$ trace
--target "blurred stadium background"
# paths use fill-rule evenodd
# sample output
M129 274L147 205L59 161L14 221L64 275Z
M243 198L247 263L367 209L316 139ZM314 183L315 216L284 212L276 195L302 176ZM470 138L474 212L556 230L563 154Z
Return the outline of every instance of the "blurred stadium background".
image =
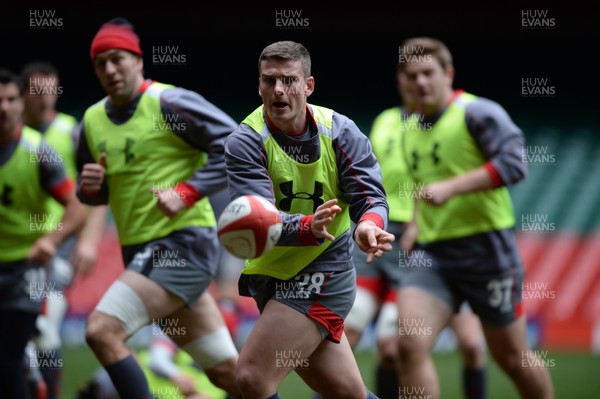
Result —
M0 63L17 71L29 60L48 60L57 65L64 90L57 107L80 118L86 108L103 96L89 61L89 44L100 24L115 16L124 16L136 25L144 52L146 77L198 91L239 121L261 102L256 93L256 62L260 50L271 41L290 39L303 42L312 54L316 89L311 102L330 107L353 118L365 134L378 112L399 102L393 78L401 40L415 35L431 35L444 40L454 55L456 70L455 86L495 100L503 105L523 130L527 141L523 156L530 165L528 179L511 188L519 242L526 271L524 301L529 321L529 340L550 361L557 398L600 398L600 187L600 128L595 115L598 85L589 69L592 37L598 37L591 16L598 14L580 6L561 9L551 5L509 7L501 4L488 4L477 7L454 4L439 8L412 5L341 7L330 5L317 8L278 5L232 9L213 5L198 13L175 0L156 9L106 2L85 5L27 1L8 6L0 32L4 47ZM63 397L68 399L99 365L83 341L85 317L123 267L114 226L109 223L101 244L100 261L91 276L77 279L66 294L71 305L62 330L65 346ZM444 333L435 349L435 358L445 398L460 398L460 363L451 333ZM518 397L510 382L490 359L488 397L500 399ZM371 331L367 331L356 354L367 385L372 386L375 355ZM57 30L32 29L28 20L31 10L50 10L65 23ZM293 8L309 21L304 29L282 29L276 26L276 10ZM527 29L522 23L523 9L537 9L556 21L553 29ZM280 392L283 398L310 399L308 388L293 374L284 383ZM522 96L523 78L546 79L545 87L554 87L552 96ZM186 60L181 64L165 64L154 61L157 46L174 46ZM241 300L240 345L257 314L253 302ZM149 335L141 334L130 342L135 348L146 345Z

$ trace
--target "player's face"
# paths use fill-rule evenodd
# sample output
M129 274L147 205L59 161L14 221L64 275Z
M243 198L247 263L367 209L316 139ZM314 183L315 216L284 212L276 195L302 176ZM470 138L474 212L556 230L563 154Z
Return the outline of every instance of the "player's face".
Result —
M407 63L404 70L401 73L400 83L404 92L413 100L416 108L424 112L431 111L436 111L445 105L446 101L450 98L452 91L452 85L453 71L451 67L443 68L437 61L433 61L415 62Z
M47 75L36 73L30 76L29 81L25 83L27 87L24 98L25 104L25 111L28 115L32 115L36 119L40 119L45 112L54 109L57 100L58 90L58 77L55 75Z
M306 127L306 98L312 94L314 87L314 77L304 77L300 61L290 61L262 60L261 65L261 71L259 79L259 93L269 117L276 126L287 133L302 133Z
M96 74L102 86L113 102L117 105L124 105L135 97L143 80L143 61L140 57L123 50L112 49L98 54L94 61L94 66Z
M19 87L14 83L0 83L0 137L5 137L10 135L14 132L17 125L20 122L24 105L23 104L23 99L19 92Z

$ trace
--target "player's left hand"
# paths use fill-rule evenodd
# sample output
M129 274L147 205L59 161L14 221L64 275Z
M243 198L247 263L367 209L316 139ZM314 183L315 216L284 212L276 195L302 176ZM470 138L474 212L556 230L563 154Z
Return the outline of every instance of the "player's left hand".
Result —
M391 244L395 239L394 235L383 230L376 225L373 221L367 220L362 220L357 226L355 230L355 242L363 252L367 253L367 263L371 263L374 258L380 258L385 252L389 252L393 249Z
M155 188L149 190L157 200L157 206L166 216L170 218L174 218L178 213L186 208L184 201L180 197L176 190L172 188L164 189L153 189Z
M27 256L27 262L31 263L35 262L43 265L48 263L56 254L56 246L54 242L50 237L46 236L42 236L34 243Z
M431 183L421 189L418 198L423 200L433 205L439 206L442 205L454 196L454 188L453 184L449 181L441 181L437 182Z

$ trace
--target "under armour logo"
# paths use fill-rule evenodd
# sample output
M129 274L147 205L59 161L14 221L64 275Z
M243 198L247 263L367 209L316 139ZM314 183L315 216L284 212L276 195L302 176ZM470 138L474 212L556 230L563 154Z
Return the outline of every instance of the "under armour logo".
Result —
M5 184L1 195L0 196L1 201L3 206L10 206L14 203L11 197L11 193L13 192L13 187L6 185Z
M323 204L324 202L322 198L323 194L323 185L321 182L315 181L314 186L314 193L300 192L293 192L293 181L288 181L280 184L279 187L282 193L285 197L279 201L279 209L286 211L291 211L292 200L296 199L309 200L313 200L313 212L316 211L317 207Z
M431 154L433 161L434 165L436 165L439 163L440 159L437 153L439 148L439 143L435 141Z
M134 159L136 155L130 152L136 141L130 138L125 138L125 145L122 151L121 151L124 155L124 161L126 165ZM108 153L106 139L98 144L97 148L99 154L104 153Z
M419 157L417 152L416 151L412 151L411 156L412 154L412 168L413 170L417 170L418 169L418 165Z
M430 153L431 158L434 165L438 165L440 161L439 155L438 154L439 146L440 146L439 142L435 142L433 145L432 150ZM418 154L415 149L411 154L412 158L412 165L411 165L413 170L417 170L418 168L418 164L420 159Z
M124 147L125 162L126 164L133 160L136 156L131 152L131 148L132 148L135 142L135 140L128 138L126 138L125 149Z

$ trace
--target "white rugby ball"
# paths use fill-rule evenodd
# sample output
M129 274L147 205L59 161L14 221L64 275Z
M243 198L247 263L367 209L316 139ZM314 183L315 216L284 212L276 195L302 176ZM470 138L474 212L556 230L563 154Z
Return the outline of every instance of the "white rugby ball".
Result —
M218 238L225 249L237 258L250 259L259 257L270 251L278 241L282 232L282 223L280 214L274 204L262 197L255 195L243 195L228 204L221 214L218 221Z

